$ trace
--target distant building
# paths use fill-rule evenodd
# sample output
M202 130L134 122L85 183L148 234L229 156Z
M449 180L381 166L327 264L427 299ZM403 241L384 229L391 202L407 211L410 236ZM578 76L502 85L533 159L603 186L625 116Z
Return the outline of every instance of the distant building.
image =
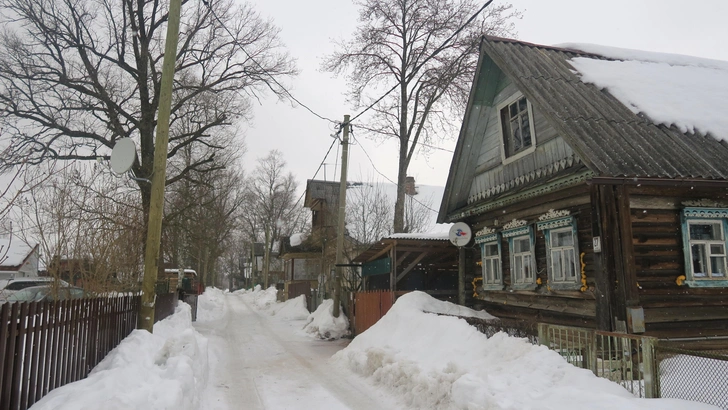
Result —
M0 279L8 279L14 277L33 277L38 276L39 256L39 245L30 246L15 238L4 237L0 239Z

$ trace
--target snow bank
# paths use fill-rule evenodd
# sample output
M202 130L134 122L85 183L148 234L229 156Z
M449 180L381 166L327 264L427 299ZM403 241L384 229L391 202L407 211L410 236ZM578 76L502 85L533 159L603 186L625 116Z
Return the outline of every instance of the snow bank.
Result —
M309 317L309 313L307 309L306 299L305 295L301 295L293 299L290 299L284 302L272 305L270 309L271 314L283 320L289 321L300 320L305 320Z
M190 410L200 408L200 395L206 387L208 371L207 350L207 340L192 328L190 306L180 302L175 314L154 325L154 335L142 330L135 330L100 363L93 369L88 378L53 390L33 406L32 410L159 409Z
M225 294L228 292L212 287L207 287L204 293L198 296L198 302L197 322L205 322L219 320L227 315L227 305L225 301Z
M571 366L556 353L541 346L534 346L524 340L500 333L489 339L462 319L425 312L449 312L452 307L421 292L412 292L400 297L390 311L375 325L354 339L348 347L334 355L333 360L397 394L411 408L485 410L556 409L560 410L583 409L705 409L713 407L691 402L668 399L637 399L617 384L596 377L590 371ZM458 314L479 314L461 307Z
M320 339L328 339L326 340L338 339L349 334L349 325L348 318L343 314L343 310L339 309L341 313L337 319L333 315L333 300L327 298L315 311L309 315L307 322L303 329L308 334Z
M716 139L728 140L728 116L723 115L721 108L728 99L728 62L680 55L665 54L590 45L567 44L569 47L617 59L613 61L581 57L572 59L571 64L581 75L581 80L586 83L591 83L602 89L606 89L623 104L636 113L643 113L657 124L674 125L684 132L710 134Z
M271 286L267 289L263 291L258 284L255 289L252 293L254 305L259 309L263 310L267 309L277 303L277 290L275 286Z

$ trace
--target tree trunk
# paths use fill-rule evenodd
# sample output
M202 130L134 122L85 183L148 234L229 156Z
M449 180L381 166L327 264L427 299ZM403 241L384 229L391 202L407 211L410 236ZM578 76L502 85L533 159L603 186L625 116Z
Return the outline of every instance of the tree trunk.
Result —
M269 278L270 256L270 247L269 243L270 239L270 230L268 226L266 226L265 233L264 264L263 268L264 272L263 271L264 277L264 289L268 289L269 285Z

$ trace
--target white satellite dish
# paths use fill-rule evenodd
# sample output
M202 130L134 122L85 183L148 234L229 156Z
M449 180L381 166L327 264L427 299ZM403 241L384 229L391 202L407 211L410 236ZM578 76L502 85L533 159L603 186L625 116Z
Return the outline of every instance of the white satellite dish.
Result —
M449 236L450 242L456 246L461 247L467 245L471 241L472 237L472 233L471 229L467 224L462 222L457 223L453 224L449 231Z
M118 174L123 174L130 170L136 158L136 147L133 141L129 138L122 138L117 141L112 151L110 160L112 171Z

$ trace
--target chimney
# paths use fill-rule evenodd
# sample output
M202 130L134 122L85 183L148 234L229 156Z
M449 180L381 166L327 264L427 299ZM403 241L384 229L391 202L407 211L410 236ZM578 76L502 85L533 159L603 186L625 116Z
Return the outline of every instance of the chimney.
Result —
M411 176L407 176L405 180L405 193L408 195L412 196L417 195L418 192L416 191L415 182L415 178Z

